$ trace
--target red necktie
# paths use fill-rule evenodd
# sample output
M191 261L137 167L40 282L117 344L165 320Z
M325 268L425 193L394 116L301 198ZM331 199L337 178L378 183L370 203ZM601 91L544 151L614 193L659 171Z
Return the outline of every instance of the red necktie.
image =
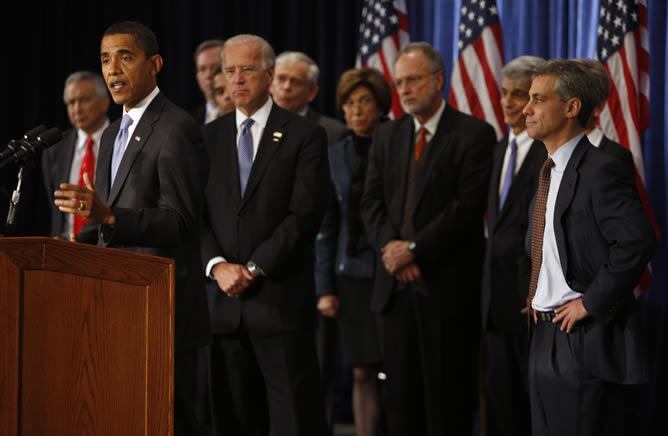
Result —
M540 171L537 191L531 219L531 272L529 288L527 300L527 306L531 314L531 304L536 292L538 279L542 261L543 238L544 234L546 207L551 175L551 168L555 165L551 158L547 158L544 163Z
M94 181L95 161L95 157L93 149L93 138L89 135L86 140L84 153L82 157L79 176L78 185L84 187L86 186L83 177L84 173L88 173L89 180ZM86 221L86 219L76 214L74 216L74 229L72 229L77 237Z
M427 131L424 127L420 127L419 132L418 130L418 135L415 146L415 152L414 154L415 160L419 160L424 150L426 143L426 135Z

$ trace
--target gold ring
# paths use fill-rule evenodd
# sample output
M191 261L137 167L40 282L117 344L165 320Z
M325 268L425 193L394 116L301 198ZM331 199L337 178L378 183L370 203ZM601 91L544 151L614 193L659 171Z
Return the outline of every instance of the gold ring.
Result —
M77 210L80 211L84 211L85 209L85 202L81 200L80 199L78 205Z

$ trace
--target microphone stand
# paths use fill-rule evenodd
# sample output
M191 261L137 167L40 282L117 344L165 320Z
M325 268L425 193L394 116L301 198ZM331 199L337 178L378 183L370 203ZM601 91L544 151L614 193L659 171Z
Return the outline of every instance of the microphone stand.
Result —
M16 225L16 214L21 195L21 191L23 179L25 165L22 165L19 170L17 177L17 185L11 197L6 222L5 228L5 232L4 236L8 236L12 235L15 229Z

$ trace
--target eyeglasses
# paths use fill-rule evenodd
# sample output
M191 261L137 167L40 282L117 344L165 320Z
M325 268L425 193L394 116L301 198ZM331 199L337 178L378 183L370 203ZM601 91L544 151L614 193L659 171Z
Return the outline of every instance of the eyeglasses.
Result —
M342 104L343 111L347 111L352 110L356 107L358 107L361 109L366 109L370 107L374 102L373 98L369 96L364 96L355 101L351 100L348 100Z
M441 71L440 69L421 75L412 75L402 78L395 80L393 84L395 88L400 88L404 86L412 87L419 83L425 78L429 76L437 73Z

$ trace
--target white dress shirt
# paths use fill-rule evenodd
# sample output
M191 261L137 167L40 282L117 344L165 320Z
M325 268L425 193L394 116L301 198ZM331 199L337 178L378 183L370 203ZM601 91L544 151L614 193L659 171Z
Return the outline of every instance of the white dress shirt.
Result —
M416 118L413 118L414 124L414 131L417 133L421 126L426 129L426 135L425 137L426 143L429 143L433 136L437 128L446 105L445 100L442 99L440 105L438 109L432 117L423 124L420 124ZM417 141L417 134L416 139Z
M268 98L263 106L250 116L254 121L254 122L250 129L253 140L253 161L255 160L261 139L269 117L273 104L272 98ZM241 125L248 117L238 109L236 109L236 115L237 135L236 139L237 147L239 146L239 137L241 133ZM214 266L219 263L226 262L225 258L220 255L209 260L205 270L205 274L207 277L211 277L211 271Z
M79 181L82 160L85 153L85 145L89 135L81 129L77 129L77 139L75 145L73 158L71 164L69 177L68 181L70 184L77 185ZM102 134L106 128L110 124L108 119L105 119L103 126L91 135L93 142L93 152L95 161L96 163ZM74 214L65 214L66 216L62 236L67 239L72 231L74 219Z
M543 240L542 260L535 297L532 301L532 308L539 311L551 311L569 301L582 297L582 294L575 291L568 286L561 266L554 228L554 217L556 200L562 178L567 165L576 146L585 133L580 133L561 146L550 156L555 164L551 171L550 185L547 199Z

